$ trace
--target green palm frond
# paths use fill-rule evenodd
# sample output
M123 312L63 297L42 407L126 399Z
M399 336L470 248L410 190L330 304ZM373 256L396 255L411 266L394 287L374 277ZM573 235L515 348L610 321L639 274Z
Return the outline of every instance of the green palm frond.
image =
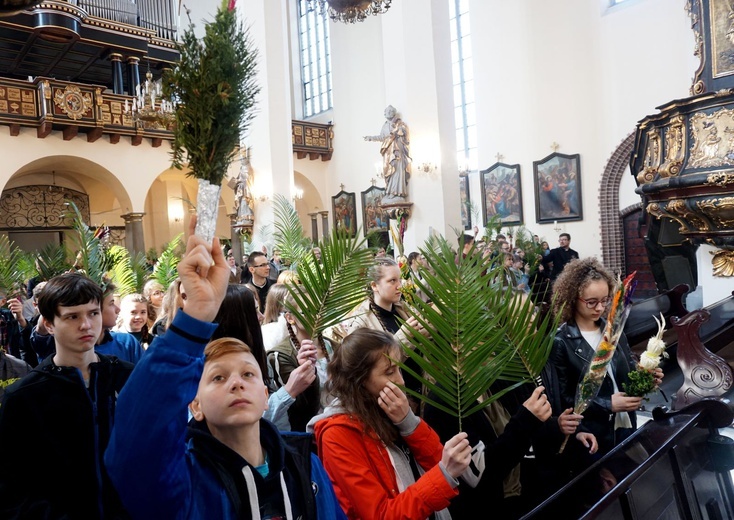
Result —
M180 250L182 242L183 234L179 234L166 245L157 260L154 266L151 278L157 281L162 287L167 288L178 277L177 266L181 257L181 252Z
M72 239L77 249L77 256L75 260L75 266L79 269L83 270L86 276L101 286L104 286L105 264L105 253L99 239L95 234L83 220L81 213L73 201L69 201L68 205L70 209L70 218L72 222L72 227L77 234Z
M127 249L118 245L114 245L109 248L109 257L114 262L109 269L109 277L117 288L116 292L121 296L134 293L141 293L147 276L146 261L145 255L140 251L132 257Z
M184 31L177 49L180 53L180 58L172 71L164 76L163 91L165 97L171 96L178 101L172 148L173 166L179 169L188 164L191 175L219 186L229 166L236 155L235 150L255 114L253 110L259 88L256 83L256 51L244 26L238 20L236 12L223 5L217 11L213 21L205 23L203 37L197 37L193 24Z
M0 234L0 289L6 296L11 297L22 291L24 280L25 282L25 274L19 267L23 254L21 250L12 243L7 235Z
M420 250L430 267L422 272L423 279L415 282L428 298L430 303L415 299L415 308L409 310L427 332L425 336L409 326L407 337L413 349L407 349L407 354L424 372L420 375L399 361L401 368L419 379L439 400L435 400L407 389L410 394L462 420L522 384L533 381L544 365L549 354L547 337L534 331L532 303L520 300L512 290L503 289L502 284L493 282L504 276L502 265L482 258L474 248L464 257L457 260L450 244L444 237L435 237ZM490 387L499 379L508 380L512 383L502 391L486 395Z
M281 257L286 264L297 265L306 255L310 250L310 242L304 235L304 231L298 214L287 198L280 194L276 194L274 198L275 232L275 246L280 252Z
M69 270L71 266L68 260L68 251L65 245L59 244L49 243L41 249L37 256L38 260L38 274L42 280L48 280Z
M329 239L321 242L319 246L321 250L321 263L317 262L311 252L299 264L297 269L300 285L289 285L288 289L296 304L292 309L289 305L289 310L294 313L310 336L315 338L329 328L340 323L358 305L368 296L365 280L365 273L374 261L372 251L364 247L364 239L350 238L343 229L334 229Z
M35 263L36 255L32 252L26 252L22 251L20 256L18 260L18 264L17 268L22 274L24 281L28 281L32 277L36 276L37 272L35 267Z

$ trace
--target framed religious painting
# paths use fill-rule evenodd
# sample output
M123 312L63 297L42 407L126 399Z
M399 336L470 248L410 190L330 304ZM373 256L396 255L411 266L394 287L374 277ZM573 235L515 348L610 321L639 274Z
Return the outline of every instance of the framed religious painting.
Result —
M543 159L533 162L533 172L535 192L536 218L538 223L545 223L557 221L566 221L583 220L582 209L580 163L580 154L567 155L554 152Z
M357 222L356 221L356 197L354 192L347 192L342 189L338 194L332 197L332 206L333 222L335 229L340 228L347 230L350 237L354 238L356 235Z
M385 193L385 189L373 185L368 190L361 192L363 227L365 236L372 232L389 232L389 219L381 207L382 199Z
M471 202L469 188L469 180L468 175L461 175L459 179L460 183L460 202L461 218L462 224L465 230L468 230L472 228L471 212Z
M484 227L494 218L499 218L503 225L520 225L523 221L520 168L519 164L511 165L498 162L486 169L480 171L480 177L483 219Z

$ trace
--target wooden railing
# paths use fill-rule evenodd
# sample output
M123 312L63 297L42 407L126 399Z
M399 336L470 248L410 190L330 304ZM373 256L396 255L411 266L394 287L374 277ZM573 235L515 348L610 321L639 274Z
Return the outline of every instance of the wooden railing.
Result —
M726 401L712 399L704 399L676 413L658 407L653 413L653 418L628 439L524 517L523 520L553 519L648 520L665 518L696 519L715 519L734 518L734 489L730 472L734 467L734 440L721 434L718 429L731 425L734 414Z

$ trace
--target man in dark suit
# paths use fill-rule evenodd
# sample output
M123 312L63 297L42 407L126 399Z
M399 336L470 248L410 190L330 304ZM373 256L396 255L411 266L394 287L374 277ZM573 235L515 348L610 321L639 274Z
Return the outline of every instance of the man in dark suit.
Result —
M542 263L546 271L549 275L551 282L555 280L565 267L571 260L579 258L579 254L574 250L570 248L570 244L571 238L569 233L561 233L559 236L559 247L550 250L549 254L543 257Z

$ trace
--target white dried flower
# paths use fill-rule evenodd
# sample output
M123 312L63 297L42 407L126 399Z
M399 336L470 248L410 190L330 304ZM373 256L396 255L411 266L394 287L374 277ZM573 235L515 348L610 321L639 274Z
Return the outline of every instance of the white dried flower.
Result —
M655 369L659 366L661 360L660 356L650 352L651 351L644 351L640 358L639 364L643 369L651 371Z
M652 337L648 342L647 346L646 351L658 357L665 354L666 345L664 341L656 337Z

